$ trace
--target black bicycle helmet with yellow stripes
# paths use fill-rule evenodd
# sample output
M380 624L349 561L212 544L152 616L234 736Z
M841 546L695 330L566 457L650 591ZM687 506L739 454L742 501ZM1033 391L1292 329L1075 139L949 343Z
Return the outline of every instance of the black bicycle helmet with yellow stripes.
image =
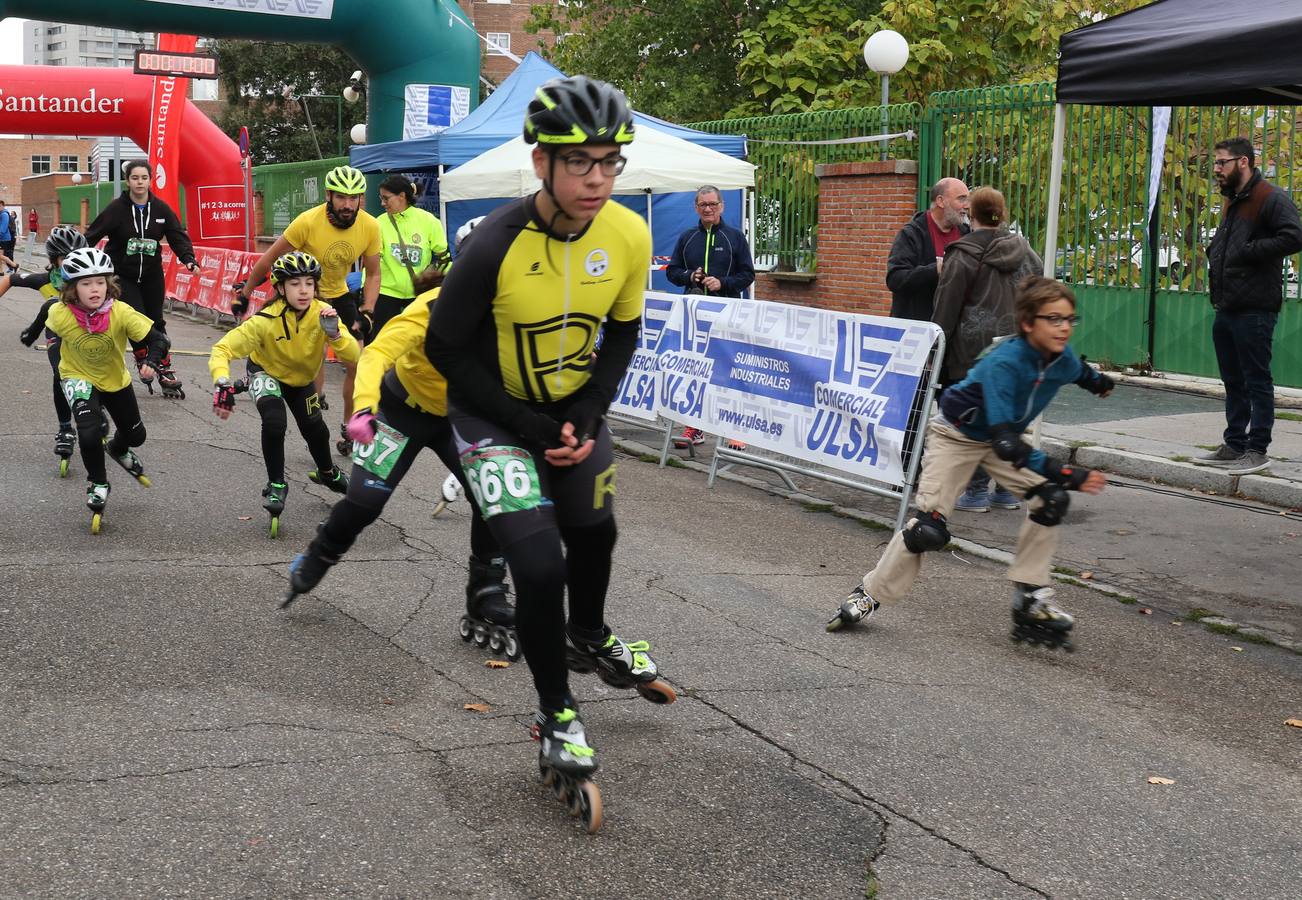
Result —
M322 273L322 267L316 257L311 254L301 251L292 251L277 258L272 265L270 275L273 284L279 284L289 279L300 277L311 277L319 280Z
M536 143L554 148L590 144L628 144L634 140L634 120L626 98L622 91L605 82L585 76L575 76L548 81L540 86L528 106L524 123L524 140L530 144Z

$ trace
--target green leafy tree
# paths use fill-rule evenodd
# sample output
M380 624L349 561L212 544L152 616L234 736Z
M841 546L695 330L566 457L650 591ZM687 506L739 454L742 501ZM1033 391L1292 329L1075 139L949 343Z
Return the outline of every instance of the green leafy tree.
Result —
M235 139L241 126L248 126L254 163L299 161L339 155L340 145L347 153L350 126L365 120L365 104L342 104L342 127L339 123L339 100L312 98L306 95L340 95L356 65L343 50L325 45L233 40L221 40L214 42L225 87L225 104L216 124ZM309 127L302 103L307 102L313 128Z
M743 52L737 35L756 24L769 9L783 5L781 0L588 0L561 5L535 5L526 29L533 33L549 31L562 36L552 48L540 44L540 52L564 71L602 78L622 87L638 110L679 122L719 118L746 98L736 70Z

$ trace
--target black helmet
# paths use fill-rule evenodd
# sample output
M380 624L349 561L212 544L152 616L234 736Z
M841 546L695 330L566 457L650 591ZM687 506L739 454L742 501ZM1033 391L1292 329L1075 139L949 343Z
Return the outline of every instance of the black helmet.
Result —
M270 276L273 284L279 284L289 279L299 277L311 277L319 280L322 273L322 267L316 257L308 253L300 251L292 251L277 258L272 264Z
M45 244L46 256L52 261L59 257L65 257L75 250L89 246L83 234L72 225L62 224L53 227L47 237Z
M624 93L608 83L582 76L550 80L540 86L528 107L524 124L524 142L554 146L597 144L628 144L634 140L634 121Z

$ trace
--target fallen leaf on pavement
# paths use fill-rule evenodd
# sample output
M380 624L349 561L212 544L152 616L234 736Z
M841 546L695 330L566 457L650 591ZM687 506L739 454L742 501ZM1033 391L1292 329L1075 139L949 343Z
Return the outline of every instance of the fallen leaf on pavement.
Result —
M485 666L492 669L501 669L509 667L511 662L493 659L490 659L485 661Z
M1149 784L1162 785L1173 785L1176 783L1173 779L1157 776L1150 776L1147 780Z
M1231 648L1233 652L1243 652L1243 648L1239 646L1235 646Z
M487 704L481 703L473 703L469 704L464 704L462 709L469 711L481 712L482 713L490 711L492 707Z
M250 516L240 516L237 518L241 521L248 521L252 519L252 517Z
M1137 611L1142 615L1147 615L1151 616L1153 613L1152 609L1147 607L1142 607Z
M1170 624L1175 626L1179 626L1183 623L1179 620L1172 620Z
M1299 728L1302 728L1302 719L1289 719L1284 723L1288 726Z
M1080 577L1083 579L1088 580L1093 578L1093 571L1083 571Z

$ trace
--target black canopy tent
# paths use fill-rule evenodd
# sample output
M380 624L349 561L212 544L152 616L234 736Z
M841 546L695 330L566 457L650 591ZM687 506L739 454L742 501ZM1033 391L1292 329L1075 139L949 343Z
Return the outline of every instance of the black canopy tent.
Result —
M1231 0L1159 0L1148 5L1072 31L1061 37L1044 261L1046 276L1052 277L1057 248L1066 118L1064 104L1131 106L1203 106L1302 103L1302 58L1296 49L1302 45L1302 0L1257 0L1248 3Z
M1226 2L1222 0L1160 0L1149 5L1069 32L1061 37L1057 98L1059 103L1126 106L1207 106L1294 103L1302 101L1302 65L1296 50L1302 43L1302 0L1255 0L1251 2Z

